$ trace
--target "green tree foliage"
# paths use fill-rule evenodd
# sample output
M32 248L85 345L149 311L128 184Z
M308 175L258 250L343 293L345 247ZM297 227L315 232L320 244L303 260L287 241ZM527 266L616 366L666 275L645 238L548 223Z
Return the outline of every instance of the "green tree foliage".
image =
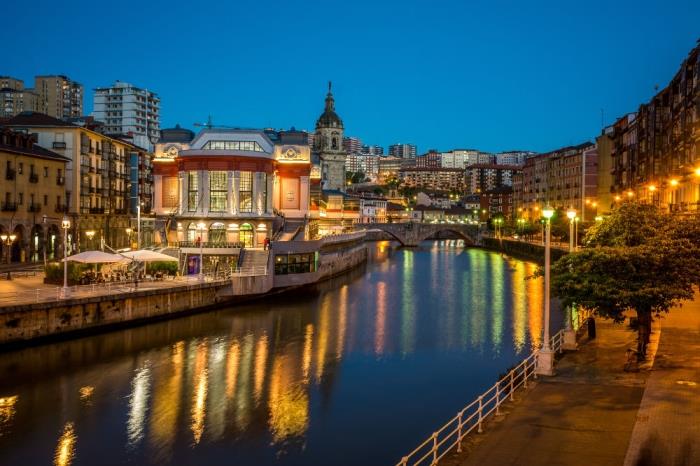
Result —
M588 246L581 251L563 257L552 266L552 293L559 298L565 306L576 303L594 311L600 315L620 321L624 319L624 313L629 310L636 311L639 324L639 356L643 356L649 339L652 316L669 310L684 300L693 298L695 285L700 283L700 222L693 218L680 218L663 212L652 206L629 203L620 207L607 218L589 229L583 242Z

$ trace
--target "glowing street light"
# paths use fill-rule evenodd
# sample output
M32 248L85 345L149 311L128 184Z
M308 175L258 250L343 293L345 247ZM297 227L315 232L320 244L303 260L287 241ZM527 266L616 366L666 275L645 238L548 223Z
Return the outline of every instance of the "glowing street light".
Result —
M544 319L544 336L543 345L538 354L536 372L541 375L554 375L553 365L554 361L554 354L550 346L550 332L549 328L550 324L550 250L551 228L551 219L554 214L554 210L550 206L546 206L542 211L546 226L545 257L545 274Z
M573 253L574 247L574 220L576 217L576 210L570 208L567 212L567 217L569 218L570 222L570 246L569 251Z
M68 255L68 250L67 235L70 228L71 224L67 217L64 217L62 221L61 226L64 231L64 252L63 256L64 264L64 283L61 294L63 299L67 298L68 294L68 288L67 279L68 269L67 265L68 263L67 259Z
M677 179L672 179L670 180L670 184L673 188L674 187L678 186L679 182Z
M88 247L92 246L91 245L92 240L94 237L96 233L94 230L88 230L84 232L88 240Z
M16 240L17 236L14 234L6 235L8 234L3 234L1 235L0 236L0 240L1 238L3 245L4 243L7 247L7 261L9 265L11 262L11 249L12 243ZM10 272L8 272L8 277L10 277Z

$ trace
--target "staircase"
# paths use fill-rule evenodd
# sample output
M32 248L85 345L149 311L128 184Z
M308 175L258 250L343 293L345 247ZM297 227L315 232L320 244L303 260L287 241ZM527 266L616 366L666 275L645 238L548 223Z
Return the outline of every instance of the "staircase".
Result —
M301 218L297 219L286 219L284 227L275 241L289 241L303 239L303 234L305 223L305 219Z
M269 251L265 250L247 249L242 249L242 258L239 262L239 269L243 272L249 273L250 272L261 272L266 271L268 262Z

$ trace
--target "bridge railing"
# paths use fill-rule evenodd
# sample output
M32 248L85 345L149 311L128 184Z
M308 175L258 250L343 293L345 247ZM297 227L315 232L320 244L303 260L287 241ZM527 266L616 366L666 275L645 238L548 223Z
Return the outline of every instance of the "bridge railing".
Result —
M479 433L483 432L484 424L487 419L494 414L499 414L501 405L508 401L513 401L515 392L521 388L527 388L529 381L537 378L535 369L537 365L539 350L535 350L530 355L498 381L461 410L456 415L407 455L403 457L397 466L437 465L439 461L456 448L456 452L461 452L464 438L475 431ZM564 330L560 330L551 339L551 347L553 351L561 353L563 341Z

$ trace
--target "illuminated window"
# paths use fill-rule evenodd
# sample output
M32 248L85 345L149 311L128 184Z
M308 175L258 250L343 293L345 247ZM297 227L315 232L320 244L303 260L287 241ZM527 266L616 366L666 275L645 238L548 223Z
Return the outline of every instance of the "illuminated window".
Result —
M227 188L227 173L224 171L209 171L210 187L210 203L209 210L212 212L223 212L226 210Z
M196 211L198 202L198 188L199 182L198 172L194 171L188 171L188 211Z
M253 173L248 171L242 171L240 174L239 197L239 212L248 213L252 212L253 204L253 194L252 190L253 182Z
M261 152L265 152L263 148L255 141L208 141L203 147L203 149L216 150L237 150L244 151Z

